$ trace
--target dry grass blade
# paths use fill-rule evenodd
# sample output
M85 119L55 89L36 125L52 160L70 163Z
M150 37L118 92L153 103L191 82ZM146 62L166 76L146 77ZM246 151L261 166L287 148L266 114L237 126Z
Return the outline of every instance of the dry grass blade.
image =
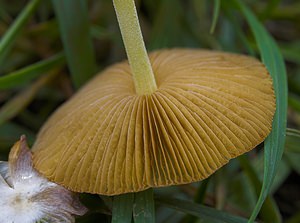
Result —
M0 125L4 123L14 117L26 107L33 99L36 94L40 88L44 86L48 81L52 79L55 74L57 74L57 72L51 72L51 73L42 77L36 81L26 89L21 92L14 97L1 107L0 112Z

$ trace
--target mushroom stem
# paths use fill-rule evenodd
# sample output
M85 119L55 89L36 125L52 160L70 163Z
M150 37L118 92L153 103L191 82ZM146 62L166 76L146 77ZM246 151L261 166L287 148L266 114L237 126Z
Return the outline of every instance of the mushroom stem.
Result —
M136 93L139 95L152 94L157 88L156 82L150 62L147 53L143 39L141 30L139 24L137 13L135 5L134 0L113 0L114 6L116 13L123 40L131 69L134 81Z

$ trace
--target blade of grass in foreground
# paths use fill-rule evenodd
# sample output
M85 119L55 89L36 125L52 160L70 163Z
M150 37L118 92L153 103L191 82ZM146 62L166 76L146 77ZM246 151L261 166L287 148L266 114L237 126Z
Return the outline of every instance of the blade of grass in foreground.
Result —
M132 193L127 193L129 194L125 194L116 196L113 197L113 202L112 219L112 223L131 223L132 217L132 210L134 199L134 194Z
M29 2L15 21L6 32L2 38L1 37L0 46L0 64L1 66L6 56L10 50L14 42L27 21L34 12L40 2L40 0L33 0Z
M287 85L285 65L281 54L278 47L272 37L267 32L250 10L246 6L242 1L234 0L234 1L239 7L245 16L249 24L254 35L260 51L263 63L265 64L272 77L276 96L276 111L273 120L272 131L265 141L264 152L264 177L261 192L257 203L248 222L253 222L257 216L269 192L277 170L279 163L281 159L285 144L285 139L287 116Z
M52 69L61 65L64 63L64 55L61 53L50 58L36 63L28 66L19 70L6 75L2 77L0 77L0 90L8 89L14 87L21 85L39 76L44 74Z
M58 21L65 52L69 68L71 73L74 86L78 88L88 80L96 71L96 64L95 57L90 35L90 30L88 20L88 13L86 4L86 0L52 0L55 11Z
M198 217L205 222L216 223L221 223L219 222L226 223L246 223L247 219L229 214L209 207L191 202L173 198L157 198L156 200L160 204L179 211Z
M274 199L269 195L268 195L265 200L264 204L262 206L260 215L262 220L265 222L269 222L276 223L282 222L281 216L278 207L274 201ZM261 187L262 186L261 181L258 175L248 158L245 153L245 155L238 157L238 159L245 173L249 179L253 188L258 197L259 196Z
M153 189L148 189L148 190L135 193L135 199L133 208L133 212L134 222L137 223L154 223L155 221L154 198L153 200Z

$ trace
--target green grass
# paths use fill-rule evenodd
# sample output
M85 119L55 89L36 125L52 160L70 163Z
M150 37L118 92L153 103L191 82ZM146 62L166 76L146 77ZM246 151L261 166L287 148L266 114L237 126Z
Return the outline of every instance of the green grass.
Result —
M276 110L273 121L272 130L270 134L265 141L264 152L265 157L264 162L264 178L261 192L256 206L250 218L249 222L253 222L258 214L269 192L284 150L287 119L287 82L285 65L281 54L277 45L271 36L266 31L249 9L239 1L235 1L246 18L252 31L254 34L261 56L263 62L272 76L276 99Z
M66 53L67 57L68 66L70 70L72 77L73 84L78 88L94 75L96 71L96 64L94 52L92 45L90 33L90 27L88 19L88 14L87 10L86 1L82 0L67 0L63 1L57 0L52 0L52 1L60 28L60 31L65 53Z

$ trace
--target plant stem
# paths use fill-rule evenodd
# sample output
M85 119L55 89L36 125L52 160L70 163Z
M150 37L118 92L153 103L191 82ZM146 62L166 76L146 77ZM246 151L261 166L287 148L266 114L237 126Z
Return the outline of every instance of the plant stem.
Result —
M151 188L144 191L142 191L135 193L135 196L133 210L133 218L135 223L155 223L155 207L153 195L153 189Z
M124 194L118 195L113 197L112 219L112 223L130 223L132 219L132 211L134 199L134 194L132 193L126 193L128 194Z
M117 16L120 29L131 69L137 95L152 94L157 88L154 75L152 69L147 53L144 43L139 23L135 6L134 0L113 0L114 5Z

